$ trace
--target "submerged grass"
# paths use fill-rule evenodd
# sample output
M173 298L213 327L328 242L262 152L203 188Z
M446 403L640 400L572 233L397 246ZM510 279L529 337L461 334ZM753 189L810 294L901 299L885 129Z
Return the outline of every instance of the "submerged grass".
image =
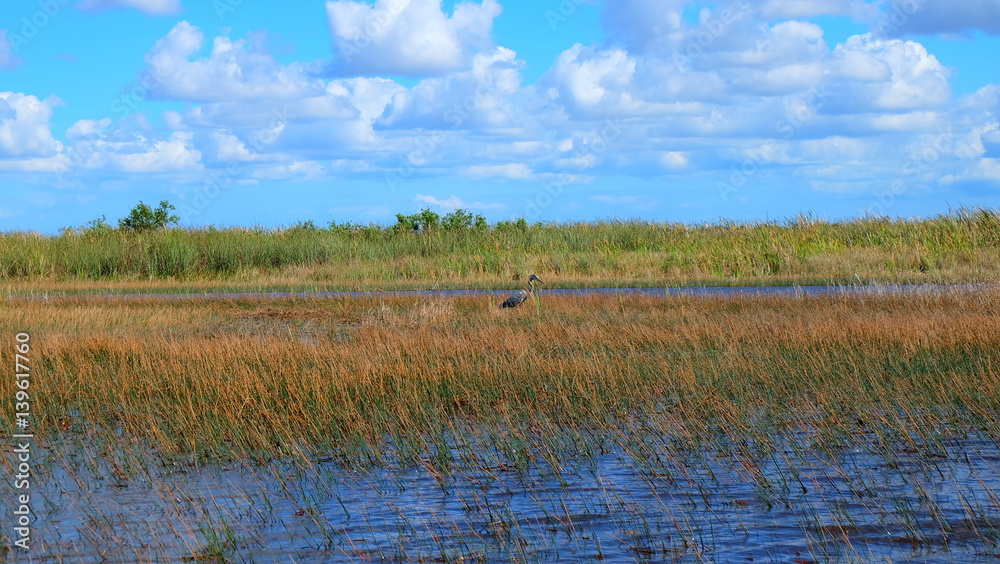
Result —
M506 224L485 229L435 230L419 233L391 228L335 226L329 229L298 227L284 230L210 229L175 229L137 234L115 231L84 233L69 231L57 237L18 232L0 234L0 279L7 292L112 290L193 291L228 289L396 289L436 287L491 288L534 272L556 286L598 286L907 283L996 281L1000 275L1000 216L995 210L961 210L935 218L916 220L869 218L832 223L801 216L782 223L731 223L692 225L635 221L528 225Z

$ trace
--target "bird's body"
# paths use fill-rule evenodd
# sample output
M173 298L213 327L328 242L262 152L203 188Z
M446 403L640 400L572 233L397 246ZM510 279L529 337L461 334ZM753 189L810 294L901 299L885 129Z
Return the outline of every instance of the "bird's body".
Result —
M536 275L532 274L529 278L529 290L521 290L512 294L501 304L501 308L511 308L516 307L528 299L534 292L534 281L542 282Z

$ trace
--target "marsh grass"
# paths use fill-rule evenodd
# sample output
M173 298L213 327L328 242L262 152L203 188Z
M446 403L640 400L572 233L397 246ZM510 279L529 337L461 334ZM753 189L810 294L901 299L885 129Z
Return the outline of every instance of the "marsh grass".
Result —
M315 451L378 458L384 437L395 437L402 450L423 451L451 432L452 421L474 421L490 427L515 428L547 427L603 429L609 421L657 416L691 442L722 429L731 434L752 434L759 426L795 425L835 444L850 428L877 428L897 442L911 443L940 426L996 430L1000 328L995 289L971 293L798 298L752 298L544 297L538 307L509 312L489 307L485 298L399 298L273 301L93 303L84 299L5 305L1 331L38 334L38 361L46 376L32 384L38 398L34 415L51 438L98 433L122 433L148 440L163 454L286 456L299 444ZM399 437L419 431L419 448Z
M923 220L858 219L834 224L802 216L780 223L724 223L693 225L636 221L530 225L524 228L498 226L489 229L433 230L423 233L373 227L295 228L282 230L246 229L174 229L137 234L113 230L97 233L69 231L57 237L15 232L0 235L0 277L7 293L102 290L195 291L230 289L339 289L486 288L509 287L511 282L536 272L553 287L600 286L902 283L994 281L1000 277L1000 218L995 210L963 210Z
M275 546L303 546L303 533L313 554L396 560L549 560L574 555L709 560L725 545L766 533L787 521L798 524L799 545L818 561L867 561L905 545L913 558L961 547L972 555L997 552L1000 502L994 462L1000 430L1000 290L986 288L909 294L803 297L738 297L541 296L537 306L503 311L485 297L109 302L84 297L3 303L0 332L30 331L38 377L32 381L33 422L51 468L72 468L84 500L102 488L115 490L114 505L77 501L87 519L78 533L103 554L122 555L115 546L138 547L127 558L153 562L180 541L189 558L223 560ZM120 496L151 487L163 519L149 523ZM204 467L219 475L198 489L188 481ZM954 463L972 460L977 471L954 475ZM269 527L290 531L285 541L260 534ZM628 471L605 476L610 460ZM11 382L2 382L0 394L12 394ZM373 497L359 505L355 491Z

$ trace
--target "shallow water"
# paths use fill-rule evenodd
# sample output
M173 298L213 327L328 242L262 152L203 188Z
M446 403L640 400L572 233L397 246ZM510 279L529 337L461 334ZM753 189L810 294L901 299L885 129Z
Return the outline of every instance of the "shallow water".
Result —
M346 468L331 459L313 460L310 464L275 463L265 466L155 464L134 478L123 478L108 462L85 462L86 454L65 452L35 479L46 503L37 503L36 544L28 561L44 562L58 554L76 561L171 561L201 559L214 551L235 562L299 561L304 562L346 561L617 562L998 562L1000 533L1000 448L995 441L973 436L877 455L863 437L827 455L812 450L810 437L800 433L765 449L683 451L665 440L638 456L620 445L593 456L565 456L545 461L544 453L534 452L519 465L494 452L453 452L450 457L426 456L403 468L388 462L370 469Z

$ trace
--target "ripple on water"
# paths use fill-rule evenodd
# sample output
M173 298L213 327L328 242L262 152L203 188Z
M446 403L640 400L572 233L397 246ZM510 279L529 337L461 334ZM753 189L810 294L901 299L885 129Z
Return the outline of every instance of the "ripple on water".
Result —
M214 554L267 560L294 553L302 561L377 559L392 561L509 561L570 562L599 559L604 562L665 561L672 562L719 561L831 562L885 560L996 562L1000 532L1000 449L995 441L973 436L951 442L945 452L919 448L883 456L856 445L824 456L809 450L804 437L791 437L755 459L746 454L703 452L697 456L663 447L654 459L638 460L619 450L595 457L562 460L557 469L538 457L525 469L506 463L442 470L429 457L405 468L346 469L332 460L304 465L277 462L268 466L152 464L146 473L130 479L117 478L107 463L82 464L82 455L65 454L37 478L45 503L36 505L37 554L68 555L83 561L144 557L163 560L198 559Z

